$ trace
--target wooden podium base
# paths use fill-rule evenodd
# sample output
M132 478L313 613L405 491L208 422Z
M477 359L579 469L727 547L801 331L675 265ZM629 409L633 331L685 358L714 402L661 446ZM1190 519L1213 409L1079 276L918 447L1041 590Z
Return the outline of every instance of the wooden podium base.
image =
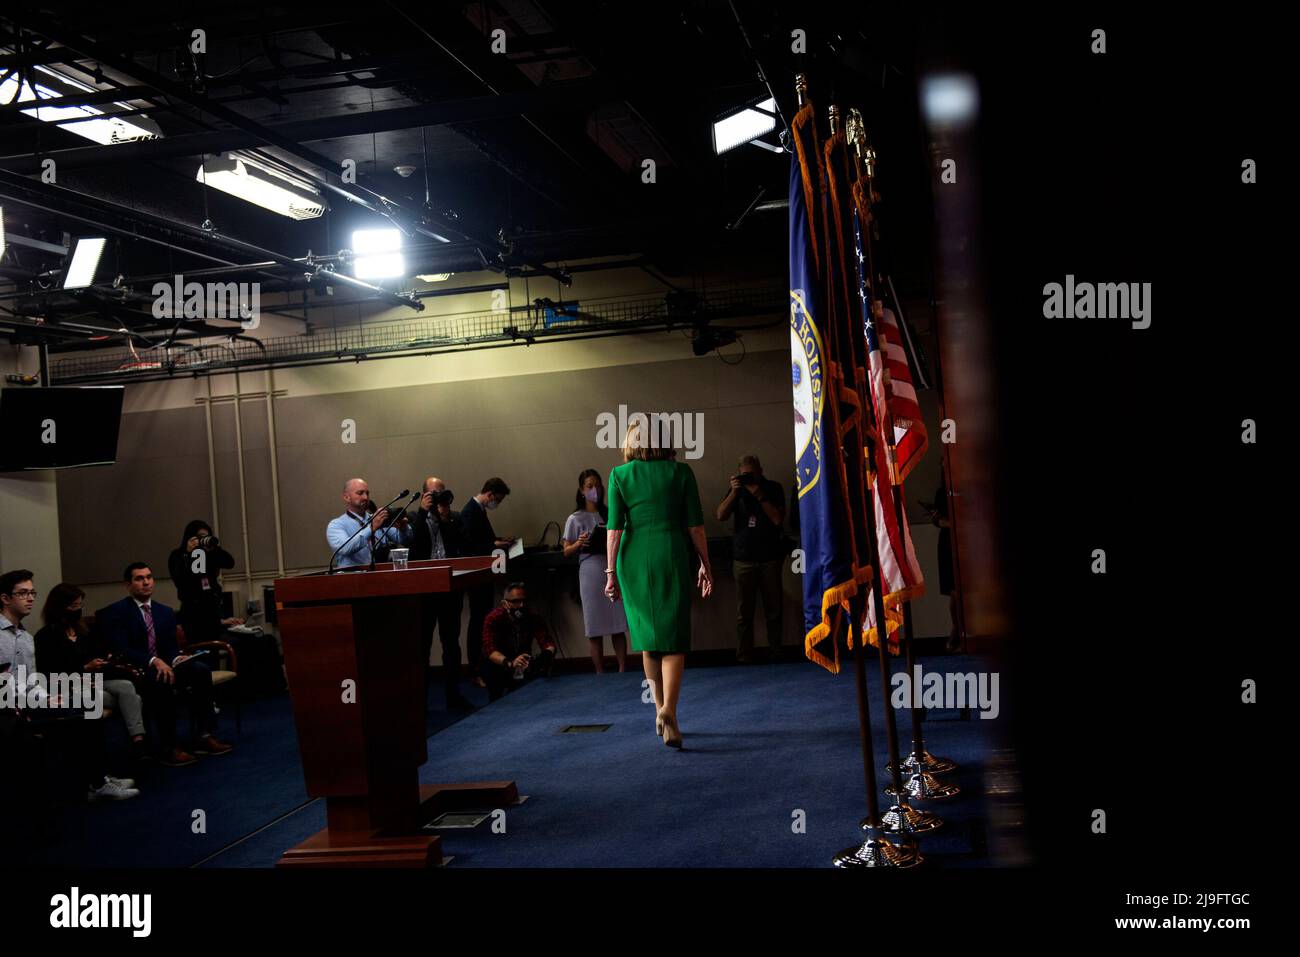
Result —
M391 834L380 831L332 831L326 828L284 853L276 864L278 868L364 867L422 868L442 866L441 837L433 833ZM518 791L514 781L497 781L454 784L420 785L419 819L423 824L450 810L500 808L511 806L518 801Z

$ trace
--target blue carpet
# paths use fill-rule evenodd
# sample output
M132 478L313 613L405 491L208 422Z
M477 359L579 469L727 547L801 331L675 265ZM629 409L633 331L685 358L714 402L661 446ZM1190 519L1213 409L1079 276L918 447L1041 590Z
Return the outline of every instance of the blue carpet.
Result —
M41 863L53 866L106 867L185 867L215 853L269 821L301 807L309 799L305 791L289 698L285 694L243 704L242 733L236 736L233 719L223 712L217 733L236 747L225 755L200 758L198 764L172 769L152 762L126 765L125 734L120 720L111 717L105 724L111 774L135 777L142 794L133 800L93 804L74 803L57 811L50 838L41 845ZM183 719L178 722L178 732L186 727Z
M686 748L680 752L666 747L653 733L653 706L643 702L640 673L564 676L534 683L466 717L437 715L422 783L514 779L528 801L506 810L506 833L494 833L487 822L472 831L444 831L444 853L454 857L453 867L826 867L834 853L861 840L856 823L866 814L852 673L833 676L806 662L781 665L693 669L687 671L679 711ZM941 720L955 712L936 712L926 724L929 749L959 762L960 771L949 777L963 787L963 795L923 806L944 818L945 826L922 839L922 848L931 866L985 866L985 802L981 793L984 756L993 746L993 720ZM324 803L316 801L290 813L263 814L257 831L203 863L219 867L270 867L283 851L325 827ZM300 765L280 747L273 776L267 761L258 801L267 810L291 807L303 795ZM877 759L885 752L885 731L875 662L868 675ZM944 670L975 670L987 664L974 658L944 657ZM605 733L560 734L566 724L611 724ZM900 737L905 749L910 737L909 713L900 711ZM242 785L229 800L250 800Z

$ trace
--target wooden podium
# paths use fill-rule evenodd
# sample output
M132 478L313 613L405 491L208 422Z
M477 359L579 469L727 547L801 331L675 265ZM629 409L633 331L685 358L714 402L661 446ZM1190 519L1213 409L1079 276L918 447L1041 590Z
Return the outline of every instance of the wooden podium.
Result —
M373 571L340 571L280 579L275 582L276 608L307 793L327 800L327 828L286 852L277 867L364 866L428 867L442 864L440 838L420 827L441 812L458 807L503 807L518 800L514 781L420 786L417 771L427 758L425 667L422 638L433 630L432 595L491 582L491 555L462 558L412 562L407 570L394 571L391 563L376 565Z

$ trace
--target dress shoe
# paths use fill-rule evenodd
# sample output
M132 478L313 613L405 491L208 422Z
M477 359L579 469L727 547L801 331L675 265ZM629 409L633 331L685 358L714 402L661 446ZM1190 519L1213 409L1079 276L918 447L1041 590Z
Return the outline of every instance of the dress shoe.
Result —
M675 716L664 713L662 717L663 723L663 730L662 734L665 745L679 749L682 749L682 737L677 725Z
M233 750L233 745L222 742L213 735L205 735L199 739L198 744L194 751L195 754L207 756L226 754Z
M170 767L178 767L188 765L197 764L197 759L193 755L179 748L174 748L159 756L158 760L160 764Z

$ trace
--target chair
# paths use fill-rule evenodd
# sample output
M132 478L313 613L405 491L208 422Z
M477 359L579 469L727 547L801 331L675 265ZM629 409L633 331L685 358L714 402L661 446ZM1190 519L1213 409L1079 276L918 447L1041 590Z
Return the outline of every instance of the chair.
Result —
M225 688L228 692L227 697L234 702L236 730L238 734L242 734L241 712L241 697L238 684L238 662L235 650L227 641L217 639L198 642L189 645L186 640L183 627L179 623L176 628L178 646L183 652L191 654L200 650L208 650L217 652L219 656L224 658L228 668L220 669L214 666L211 670L214 698L220 693L219 689ZM196 729L191 728L192 736Z

